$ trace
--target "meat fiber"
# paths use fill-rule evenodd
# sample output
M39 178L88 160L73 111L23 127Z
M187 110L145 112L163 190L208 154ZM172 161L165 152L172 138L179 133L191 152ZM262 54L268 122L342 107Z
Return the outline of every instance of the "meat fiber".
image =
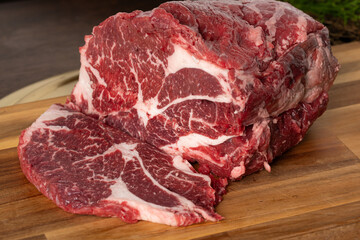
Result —
M66 211L83 214L93 214L101 216L117 216L127 222L134 222L140 219L177 226L183 226L207 220L216 221L222 218L214 212L214 205L219 202L229 179L234 180L264 168L270 171L270 164L274 158L301 141L312 123L326 110L329 90L339 69L337 61L332 55L328 37L328 30L320 23L286 3L274 1L257 0L251 1L201 1L167 2L148 12L119 13L107 19L93 30L92 36L85 36L85 45L80 48L81 66L79 79L66 106L54 105L21 134L18 150L21 166L26 177L45 195ZM198 162L197 173L189 162Z
M199 162L199 172L235 180L264 167L270 171L269 164L274 158L299 142L315 119L325 111L328 100L328 91L334 80L339 68L336 59L332 56L326 27L287 3L266 0L243 1L201 1L167 2L148 12L119 13L109 18L93 29L93 35L85 37L86 45L80 48L81 64L79 81L72 93L70 106L153 145L173 156L181 155L185 159Z
M121 131L108 126L94 119L60 105L53 105L28 128L21 134L18 150L21 167L27 178L46 196L66 211L82 214L92 214L102 216L116 216L127 222L135 222L139 220L144 220L176 226L183 226L208 220L215 221L222 218L214 212L215 195L208 176L196 173L190 164L180 157L173 158L156 148L138 140Z

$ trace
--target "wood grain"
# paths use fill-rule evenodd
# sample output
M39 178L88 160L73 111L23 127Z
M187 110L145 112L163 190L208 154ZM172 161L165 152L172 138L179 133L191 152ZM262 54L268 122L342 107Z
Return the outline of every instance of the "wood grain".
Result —
M359 239L360 230L360 100L356 92L360 85L360 77L355 68L347 67L339 74L331 93L330 109L316 121L302 142L272 163L272 173L262 171L251 175L238 182L231 183L228 188L229 192L216 210L226 218L222 221L214 223L208 222L187 227L173 227L141 221L135 224L126 224L116 218L103 218L92 216L70 214L62 210L41 194L24 177L19 166L16 147L19 134L53 103L65 101L65 97L12 106L0 109L0 236L6 239L133 239L222 239ZM343 54L360 51L360 43L335 46L334 51L341 61L357 67L360 61L359 55Z
M0 100L0 107L4 107L19 104L38 101L57 97L70 95L71 92L77 82L79 74L78 69L73 71L67 72L35 83L20 89L8 95Z

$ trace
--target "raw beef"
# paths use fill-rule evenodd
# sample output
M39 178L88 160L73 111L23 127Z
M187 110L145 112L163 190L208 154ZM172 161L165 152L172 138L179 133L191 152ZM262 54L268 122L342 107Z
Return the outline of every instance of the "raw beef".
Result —
M215 221L222 218L215 213L213 207L215 199L214 191L210 186L210 177L195 172L191 165L180 157L173 158L156 148L140 141L119 130L108 126L92 118L61 105L53 105L27 129L21 135L18 150L22 170L28 179L45 195L66 211L83 214L93 214L103 216L116 216L127 222L135 222L140 219L177 226L183 226L208 220Z
M199 162L199 172L222 178L238 179L264 167L270 171L269 164L274 158L299 142L315 119L325 111L328 100L328 91L334 80L339 68L338 63L331 53L327 29L320 23L286 3L268 0L249 1L201 1L167 2L148 12L117 13L93 29L93 35L85 37L86 45L80 48L81 58L80 78L72 94L69 106L99 119L107 124L123 130L131 135L163 150L173 156L180 155L187 160Z
M54 105L21 134L18 150L22 170L28 179L45 195L66 211L83 214L93 214L101 216L116 216L127 222L134 222L141 219L178 226L188 225L206 220L216 221L222 218L214 212L214 205L219 202L229 179L235 180L264 168L270 171L269 163L288 149L300 142L313 122L326 110L329 90L339 69L338 63L331 53L327 29L310 17L286 3L261 0L241 1L201 1L167 2L149 12L135 11L131 13L119 13L109 18L93 29L93 35L85 37L85 46L80 48L81 58L80 78L66 106ZM198 162L197 171L186 160Z

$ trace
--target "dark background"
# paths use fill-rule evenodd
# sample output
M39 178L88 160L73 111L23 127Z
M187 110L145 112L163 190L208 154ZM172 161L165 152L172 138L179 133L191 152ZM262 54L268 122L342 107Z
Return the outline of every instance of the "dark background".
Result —
M136 9L149 10L166 1L156 0L149 1L127 0L118 1L112 0L90 1L81 0L65 1L56 1L24 0L22 1L6 1L0 2L0 98L1 98L18 89L40 80L69 71L80 68L80 60L78 48L84 44L84 35L91 34L92 27L97 25L108 17L118 12L129 12Z

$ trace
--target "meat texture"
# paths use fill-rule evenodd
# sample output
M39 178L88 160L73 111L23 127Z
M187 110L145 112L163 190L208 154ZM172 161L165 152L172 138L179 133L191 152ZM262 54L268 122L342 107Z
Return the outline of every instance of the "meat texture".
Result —
M81 64L79 81L66 105L54 105L21 134L18 150L21 166L27 178L45 195L66 211L83 214L93 214L101 216L117 216L127 222L135 222L140 219L177 226L183 226L207 220L216 221L222 218L214 210L214 205L220 201L228 179L237 180L265 167L269 171L272 160L301 141L311 125L326 109L329 90L339 69L337 61L332 55L328 37L328 30L320 23L286 3L269 0L205 1L167 2L148 12L119 13L109 18L93 29L92 36L85 36L85 45L80 48ZM189 161L198 162L197 173Z
M119 13L109 18L93 29L92 35L85 38L86 45L80 48L81 58L80 78L72 93L70 106L153 145L173 156L181 155L185 159L199 162L199 172L235 180L264 167L270 170L269 164L274 158L299 142L315 119L325 111L328 100L328 91L334 80L339 68L338 63L331 53L327 29L320 23L286 3L269 0L259 0L241 1L190 1L165 3L151 11L145 12Z
M102 216L116 216L127 222L135 222L140 219L177 226L182 226L200 222L206 220L215 221L222 218L214 212L215 195L214 191L210 186L210 177L195 172L191 165L180 157L173 158L162 151L146 143L140 141L119 130L108 126L95 119L60 105L53 105L27 129L23 131L18 148L21 167L27 178L46 196L66 211L83 214L92 214Z

